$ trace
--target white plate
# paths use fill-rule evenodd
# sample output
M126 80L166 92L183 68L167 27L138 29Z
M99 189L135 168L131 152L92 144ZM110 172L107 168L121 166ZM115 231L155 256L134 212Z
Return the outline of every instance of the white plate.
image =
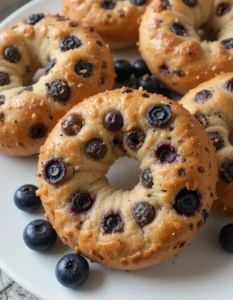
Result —
M189 299L206 299L216 300L221 298L225 300L233 299L232 279L233 269L233 256L223 251L218 244L218 232L223 225L232 221L232 219L213 215L209 219L208 223L189 248L185 249L177 259L173 259L165 264L135 272L128 273L121 271L110 270L96 264L91 264L90 277L83 287L76 291L67 289L57 283L54 273L55 265L61 256L70 250L59 244L50 252L46 254L39 254L29 250L23 243L22 234L24 228L28 222L43 215L41 210L41 214L29 215L18 210L13 204L13 194L17 187L26 183L37 183L36 174L37 157L25 158L15 158L0 156L0 185L1 189L0 198L0 267L21 285L41 299L48 300L76 300L133 299L137 300L146 299L180 300ZM43 12L57 13L61 11L61 0L37 0L26 5L2 22L1 26L7 26L32 13ZM136 182L138 175L135 163L131 161L120 160L110 173L111 182L122 186ZM136 54L131 51L125 51L116 55L134 59Z

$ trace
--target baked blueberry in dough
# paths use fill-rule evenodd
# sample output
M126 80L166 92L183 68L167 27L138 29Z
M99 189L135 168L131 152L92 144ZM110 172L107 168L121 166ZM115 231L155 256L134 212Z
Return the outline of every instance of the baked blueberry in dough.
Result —
M39 185L39 195L42 200L46 215L64 243L92 260L108 267L128 270L138 269L160 263L178 254L184 245L188 245L199 229L205 222L215 197L215 192L217 177L217 165L214 147L205 130L191 114L180 105L159 95L146 93L142 90L124 88L94 95L71 109L58 123L41 148L38 167ZM141 173L138 184L130 191L118 190L109 184L106 174L114 161L123 156L131 157L139 161ZM225 167L227 178L233 178L233 162Z

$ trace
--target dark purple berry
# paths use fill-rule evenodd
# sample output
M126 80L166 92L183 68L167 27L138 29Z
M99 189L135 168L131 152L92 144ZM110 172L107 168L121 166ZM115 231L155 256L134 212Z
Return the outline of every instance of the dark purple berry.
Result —
M84 257L81 256L76 254L67 254L60 259L56 266L56 270L55 271L56 277L59 283L67 288L73 288L71 289L79 288L87 279L89 275L89 265L87 261Z
M17 207L18 208L23 211L28 212L33 212L37 210L41 205L41 201L39 197L36 195L36 191L39 189L37 187L33 185L27 184L28 185L24 185L17 189L14 195L14 202Z
M48 94L51 99L57 102L61 103L65 103L69 100L70 94L70 88L68 84L65 80L59 79L61 80L56 80L50 83L47 83L46 85L48 89Z
M93 65L86 61L82 60L80 60L75 66L75 72L80 76L84 78L87 78L91 76L93 72Z
M213 95L212 91L208 90L203 90L199 92L198 92L195 97L195 102L202 104L204 103L212 97Z
M129 61L122 59L118 59L120 60L115 60L114 64L115 66L115 72L117 76L116 79L116 81L121 82L127 81L130 77L132 73L132 66Z
M45 68L44 73L47 75L50 71L56 64L57 60L55 59L51 59L53 60L50 60L48 64Z
M184 36L186 35L187 37L188 33L188 32L184 25L180 23L173 23L171 26L171 31L178 36Z
M123 125L123 119L122 114L118 111L112 111L108 113L107 113L104 118L104 125L107 130L113 132L117 131L121 129Z
M5 95L0 95L0 106L4 104L6 99Z
M164 97L171 98L171 90L168 88L164 86L160 86L159 94L163 95Z
M147 0L130 0L130 2L136 6L141 6L146 4Z
M147 119L150 124L151 125L157 127L163 127L167 125L171 121L172 117L172 112L169 106L164 104L157 104L150 107L147 112Z
M25 23L30 25L34 25L39 22L39 21L45 17L46 16L42 13L38 13L40 14L33 14L26 19Z
M101 6L103 9L110 10L115 8L116 4L116 3L111 0L104 0L103 2L102 0Z
M71 114L70 114L64 118L61 124L62 130L65 134L69 136L73 136L77 135L80 131L84 124L84 122L81 116L77 114L73 113Z
M134 129L126 133L125 138L125 142L128 147L132 150L135 151L139 150L142 146L144 142L145 138L145 134L142 130L138 129Z
M163 144L159 146L158 146L155 151L154 154L155 158L161 163L163 164L167 163L171 163L175 161L177 157L177 153L174 147L173 147L169 144Z
M66 167L62 160L57 158L52 158L45 162L44 166L43 167L43 176L46 182L50 184L55 185L61 182L65 178L66 174Z
M232 93L233 91L233 78L232 78L228 80L227 80L224 85L225 89Z
M220 174L223 181L227 183L231 183L233 180L233 162L232 160L228 160L230 161L225 162L222 166L220 170Z
M74 214L80 214L88 212L90 210L94 203L94 199L91 193L87 192L78 192L72 197L71 204L71 212Z
M205 114L204 114L200 112L196 114L195 113L195 117L202 126L203 128L207 128L209 124L208 125L208 120Z
M218 5L216 11L216 15L220 17L225 15L231 11L232 5L231 5L228 3L222 3Z
M233 48L233 38L227 38L229 39L222 40L221 43L227 50L228 48L228 50Z
M94 138L87 143L85 147L85 152L88 158L95 160L99 160L103 158L106 154L107 152L107 148L103 141L103 140L95 138Z
M146 64L144 60L142 59L138 59L140 60L135 61L133 65L133 73L136 78L140 77L146 74L151 74L151 73Z
M227 224L229 225L225 225L221 230L219 234L219 242L223 249L228 252L231 253L233 253L233 224Z
M47 136L48 131L48 127L42 122L38 122L33 124L28 128L28 136L32 139L34 140L43 138Z
M184 4L191 8L193 8L197 6L198 2L198 0L182 0Z
M56 242L57 238L57 235L51 224L48 221L44 220L35 220L28 224L24 230L23 234L23 238L25 243L31 250L39 252L43 252L47 251L53 247Z
M76 49L80 47L81 46L81 42L80 39L79 39L75 36L69 36L60 41L60 48L62 52L66 52L67 51Z
M175 200L174 208L178 214L185 215L190 216L188 215L192 215L196 212L200 205L200 197L198 192L196 191L188 190L185 188L179 192L176 197Z
M224 144L224 140L222 136L217 132L208 132L208 135L211 140L212 141L214 146L216 149L216 151L221 150L219 149L223 148Z
M151 188L153 185L153 177L150 169L147 169L143 170L143 171L141 175L141 184L146 188Z
M151 75L146 74L141 77L138 78L136 82L136 88L142 87L145 90L150 93L159 93L160 91L160 84L159 80L155 77Z
M21 55L19 51L15 46L13 46L5 48L4 52L3 53L4 58L9 62L12 63L18 63L20 61L21 57Z
M8 74L4 72L0 72L0 86L4 86L10 84L10 78L9 74Z
M26 91L33 91L33 87L31 86L27 86L29 87L26 87L18 91L18 95L20 95L24 93Z
M150 204L146 202L139 202L133 206L132 214L134 219L139 225L144 226L152 222L155 216L155 211L154 207Z
M102 220L102 225L101 223L103 230L104 228L105 233L113 233L122 232L124 226L123 221L119 212L109 211L104 216Z

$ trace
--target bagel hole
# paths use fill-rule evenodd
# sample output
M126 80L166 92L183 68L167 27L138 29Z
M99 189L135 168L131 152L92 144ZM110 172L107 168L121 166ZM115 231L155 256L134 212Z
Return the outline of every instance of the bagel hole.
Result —
M123 157L125 158L120 158L115 161L114 163L110 168L108 174L107 172L107 177L109 180L110 185L118 189L128 190L129 191L131 190L138 184L139 180L140 172L141 174L139 167L140 165L138 161L132 158Z
M44 74L45 68L38 68L35 72L32 78L32 84L34 84L38 82L41 76L42 77Z
M217 40L217 33L214 32L213 28L208 28L206 24L204 25L202 25L197 31L197 33L199 37L201 40L202 41L212 42Z
M228 139L230 144L233 146L233 131L231 134L230 132Z

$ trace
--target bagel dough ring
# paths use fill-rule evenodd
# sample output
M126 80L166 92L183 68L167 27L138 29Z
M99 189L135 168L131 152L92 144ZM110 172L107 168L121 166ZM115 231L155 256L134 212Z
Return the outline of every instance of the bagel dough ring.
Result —
M148 93L142 90L133 90L129 88L123 88L91 97L70 110L56 126L41 149L39 160L39 194L45 209L47 218L52 224L64 243L92 260L108 267L127 270L138 269L160 263L178 254L184 246L188 245L199 229L205 222L215 197L217 174L215 151L205 131L190 113L178 104L162 96ZM123 156L132 157L140 162L140 182L130 191L119 190L109 185L106 174L115 160Z
M122 48L135 45L138 40L138 36L139 22L141 17L145 11L146 7L151 0L97 0L63 0L63 14L71 18L93 26L103 38L105 42L109 44L112 49Z
M139 32L140 32L140 51L152 73L156 75L159 79L176 92L184 94L201 83L211 79L220 74L233 71L233 33L232 29L233 23L233 0L154 0L148 7L142 19ZM203 24L206 31L212 35L210 39L215 41L202 41L198 34L198 29L202 28Z
M34 14L12 27L0 30L0 153L18 156L25 156L37 153L40 147L44 142L48 134L62 116L73 106L87 97L112 88L115 76L112 57L110 52L99 35L85 26L58 15ZM33 85L32 78L38 68L45 68L44 74Z
M206 130L215 147L216 151L218 165L219 179L217 186L217 201L215 201L215 207L222 212L228 213L233 215L233 147L229 140L229 138L233 131L233 73L229 73L217 77L207 82L200 85L196 88L190 91L180 102L180 103L195 116Z

